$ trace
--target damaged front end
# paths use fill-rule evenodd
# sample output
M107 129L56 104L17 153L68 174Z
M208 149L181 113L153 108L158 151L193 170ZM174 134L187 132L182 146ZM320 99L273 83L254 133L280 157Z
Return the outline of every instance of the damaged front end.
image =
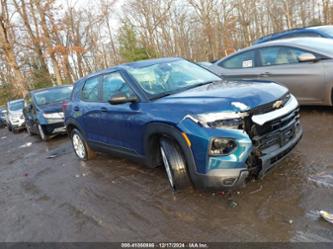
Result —
M287 94L280 99L272 103L251 110L247 119L245 119L245 130L252 140L254 148L247 162L250 172L256 175L262 176L272 168L275 164L286 156L297 144L301 138L303 133L300 123L299 105L295 97L291 94Z
M187 115L184 119L190 120L203 128L204 132L198 136L189 132L191 139L201 145L198 150L194 141L192 150L197 163L197 180L205 187L216 187L233 188L238 187L244 184L245 180L255 176L262 176L273 167L272 166L283 158L293 149L300 139L303 133L300 125L299 116L299 109L297 100L291 94L287 94L272 103L250 109L244 105L238 104L240 112L229 112L209 113L193 115ZM206 134L208 142L206 146L208 150L205 163L202 159L203 138ZM205 169L202 169L202 164L205 164Z

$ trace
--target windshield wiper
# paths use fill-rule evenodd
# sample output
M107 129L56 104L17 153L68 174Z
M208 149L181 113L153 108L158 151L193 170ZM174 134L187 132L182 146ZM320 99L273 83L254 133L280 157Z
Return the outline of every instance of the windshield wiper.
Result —
M178 93L194 88L209 84L214 83L219 81L206 81L208 82L204 82L189 86L178 89L177 89L170 91L169 91L155 95L150 98L151 100L155 100L160 98L172 95Z
M170 91L162 93L155 95L150 98L151 100L155 100L163 97L169 96L178 92L179 89L178 88L176 92L176 90L172 91Z

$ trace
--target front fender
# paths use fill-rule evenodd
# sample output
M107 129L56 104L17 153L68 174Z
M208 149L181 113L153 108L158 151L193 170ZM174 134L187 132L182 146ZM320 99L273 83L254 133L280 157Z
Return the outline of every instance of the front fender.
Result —
M144 136L144 149L145 153L146 163L149 167L154 167L154 163L156 163L156 156L160 153L157 153L156 149L159 150L159 146L155 146L157 141L155 141L151 138L155 137L155 135L162 136L167 136L173 139L177 142L181 149L185 158L188 169L190 175L194 174L196 166L194 158L191 149L186 142L182 136L182 132L179 128L172 124L155 122L147 125Z

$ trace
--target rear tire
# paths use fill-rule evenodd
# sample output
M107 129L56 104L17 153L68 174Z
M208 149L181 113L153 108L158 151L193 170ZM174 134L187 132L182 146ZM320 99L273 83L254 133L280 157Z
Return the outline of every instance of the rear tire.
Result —
M170 185L173 191L177 191L185 188L189 186L190 182L186 166L186 161L184 157L178 144L167 138L162 138L160 141L160 147L161 155L166 172Z
M74 151L78 158L84 161L90 160L95 158L96 156L96 154L89 146L82 135L79 130L75 129L73 129L71 133L71 139Z
M12 128L11 124L9 124L7 125L8 131L12 131Z

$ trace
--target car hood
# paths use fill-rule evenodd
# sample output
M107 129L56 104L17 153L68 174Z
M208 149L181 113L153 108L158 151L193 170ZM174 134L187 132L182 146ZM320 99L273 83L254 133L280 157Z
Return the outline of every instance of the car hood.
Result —
M257 107L274 101L280 98L289 91L288 89L282 86L272 82L262 81L247 81L222 81L216 82L188 90L162 98L154 102L162 105L166 105L183 110L188 113L199 114L197 113L232 111L237 112L246 111Z
M64 111L62 109L62 102L58 102L60 103L55 103L44 105L38 107L42 112L47 113L55 113Z

